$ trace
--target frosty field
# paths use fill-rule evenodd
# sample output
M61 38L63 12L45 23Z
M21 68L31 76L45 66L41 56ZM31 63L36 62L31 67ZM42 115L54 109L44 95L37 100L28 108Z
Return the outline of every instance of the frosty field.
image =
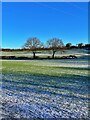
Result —
M90 101L89 94L88 85L89 81L89 77L88 70L89 70L88 63L87 59L73 59L69 60L25 60L27 61L21 60L22 61L16 60L3 60L2 63L2 81L0 81L1 88L0 90L1 94L0 99L0 107L2 108L0 112L2 118L31 118L83 118L90 119L89 112L89 99Z

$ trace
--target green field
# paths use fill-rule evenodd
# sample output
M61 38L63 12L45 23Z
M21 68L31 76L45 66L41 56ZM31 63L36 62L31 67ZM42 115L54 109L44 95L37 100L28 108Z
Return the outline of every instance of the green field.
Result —
M87 68L87 62L85 64L85 61L75 61L71 60L71 62L69 61L68 63L68 60L64 61L60 60L62 61L58 60L57 61L53 60L31 60L29 61L3 61L2 64L3 68L2 71L5 72L21 73L24 74L38 74L43 75L58 76L74 76L72 75L87 76L88 74L88 69L90 68ZM86 66L86 67L82 67L83 65ZM76 67L75 65L76 62ZM81 62L81 66L80 64ZM66 64L68 65L65 65Z
M89 97L88 82L89 84L89 71L88 60L86 56L85 56L78 59L74 59L56 60L57 59L51 60L4 60L0 61L2 65L2 79L1 83L2 91L3 91L1 99L0 104L2 104L2 111L1 116L4 118L12 118L10 117L19 118L84 118L89 119L90 117L88 113L89 109L88 106L90 98Z

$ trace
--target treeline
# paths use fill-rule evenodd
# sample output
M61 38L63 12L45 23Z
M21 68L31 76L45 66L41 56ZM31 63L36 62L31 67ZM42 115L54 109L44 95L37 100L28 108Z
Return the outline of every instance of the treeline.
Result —
M44 51L51 50L52 52L52 58L54 58L56 52L60 50L61 51L63 51L67 49L78 48L83 49L81 48L89 50L90 48L90 44L85 44L85 45L82 43L77 44L76 46L72 45L72 43L67 43L65 46L64 44L62 40L63 39L55 38L49 39L46 43L46 45L45 45L36 37L31 37L33 38L29 38L27 41L26 39L26 43L21 47L23 48L17 49L6 49L2 48L2 51L8 51L6 52L12 51L10 52L15 51L31 51L33 55L33 58L36 58L35 53L36 55L37 51Z
M64 45L64 49L71 49L76 48L83 49L90 50L90 44L87 44L83 45L85 44L81 45L75 45L77 46L73 45L69 45L68 42L65 47ZM30 48L14 48L16 49L12 48L0 48L1 51L9 52L18 51L32 51L34 49ZM52 48L48 48L44 47L42 48L35 48L35 50L39 51L43 51L46 50L44 51L51 50L52 50ZM61 48L59 47L56 49L61 50Z
M17 51L15 52L20 51L34 51L32 50L37 51L48 51L53 49L51 48L29 48L31 49L27 48L28 49L24 48L20 48L16 49L15 47L15 49L7 48L1 48L1 51L8 52L13 52ZM63 48L58 47L54 49L59 50L63 50L67 49L67 47L63 47Z

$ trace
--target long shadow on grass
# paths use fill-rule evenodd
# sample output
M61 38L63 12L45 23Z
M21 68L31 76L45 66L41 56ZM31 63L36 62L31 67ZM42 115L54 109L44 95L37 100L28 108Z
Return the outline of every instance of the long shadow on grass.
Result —
M88 118L88 114L87 112L88 108L87 107L89 98L88 97L88 78L87 76L81 77L83 76L70 76L64 77L66 76L60 77L38 75L34 75L26 74L28 75L19 74L15 74L9 73L11 74L4 74L3 72L2 81L2 96L3 100L0 101L1 103L2 101L2 108L3 112L2 115L8 119L8 120L12 118L12 119L18 116L23 120L23 118L28 118L31 120L30 117L37 118L53 118L53 119L65 117L69 119L74 117L76 118L80 118L81 116L85 118ZM85 97L81 96L84 95ZM80 94L79 95L79 96L76 95ZM79 108L79 112L78 110Z
M88 79L90 79L86 76L80 76L64 77L58 77L44 76L36 75L38 76L28 75L30 74L26 75L12 74L8 75L10 74L3 74L2 85L2 89L6 89L12 91L17 90L15 91L21 92L19 91L28 92L35 92L33 93L37 92L41 94L50 94L48 95L52 94L60 96L69 97L79 98L85 100L90 100L88 97L80 97L81 95L88 96L89 93L88 88ZM79 94L79 96L76 95Z

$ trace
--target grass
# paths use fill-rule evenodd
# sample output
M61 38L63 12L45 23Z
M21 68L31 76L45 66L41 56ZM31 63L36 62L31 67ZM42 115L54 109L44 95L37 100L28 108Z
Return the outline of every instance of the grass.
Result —
M88 72L89 68L85 68L75 67L73 66L72 68L70 62L68 66L63 66L64 64L60 66L58 65L63 64L59 61L52 61L54 62L47 60L49 61L41 60L42 61L38 60L40 61L36 60L31 60L29 61L2 61L2 72L6 73L10 73L10 72L14 73L31 74L38 75L36 74L40 75L44 75L55 76L71 76L75 75L82 76L87 76L88 74Z
M62 114L62 116L71 116L72 119L74 115L76 118L81 118L83 115L85 119L88 115L88 100L90 100L88 88L88 78L89 74L88 73L89 69L87 66L88 62L87 59L73 59L71 60L26 60L28 61L22 60L4 60L0 61L2 65L2 74L3 72L1 84L2 83L3 96L1 101L3 104L3 114L7 115L12 116L12 111L15 111L14 112L13 116L17 116L18 113L21 118L23 114L23 116L28 114L29 118L32 112L34 118L36 116L36 117L40 117L46 115L48 119L49 114L53 117L53 113L55 113L55 117L59 116L60 118L60 113L55 111L60 111ZM24 105L27 106L23 108ZM64 111L66 112L64 114L63 110ZM17 101L16 103L14 102ZM38 113L39 110L39 115Z
M60 56L58 57L65 55L72 55L70 54L75 55L79 55L80 56L84 54L88 54L88 51L86 51L82 49L73 49L71 50L64 50L63 54L61 54L61 51L57 51L55 54L55 56ZM8 52L2 51L1 54L3 56L11 56L9 55L13 56L11 55L18 56L23 56L32 57L33 55L31 51L18 51ZM43 57L48 57L48 56L52 57L52 51L37 51L36 56Z

